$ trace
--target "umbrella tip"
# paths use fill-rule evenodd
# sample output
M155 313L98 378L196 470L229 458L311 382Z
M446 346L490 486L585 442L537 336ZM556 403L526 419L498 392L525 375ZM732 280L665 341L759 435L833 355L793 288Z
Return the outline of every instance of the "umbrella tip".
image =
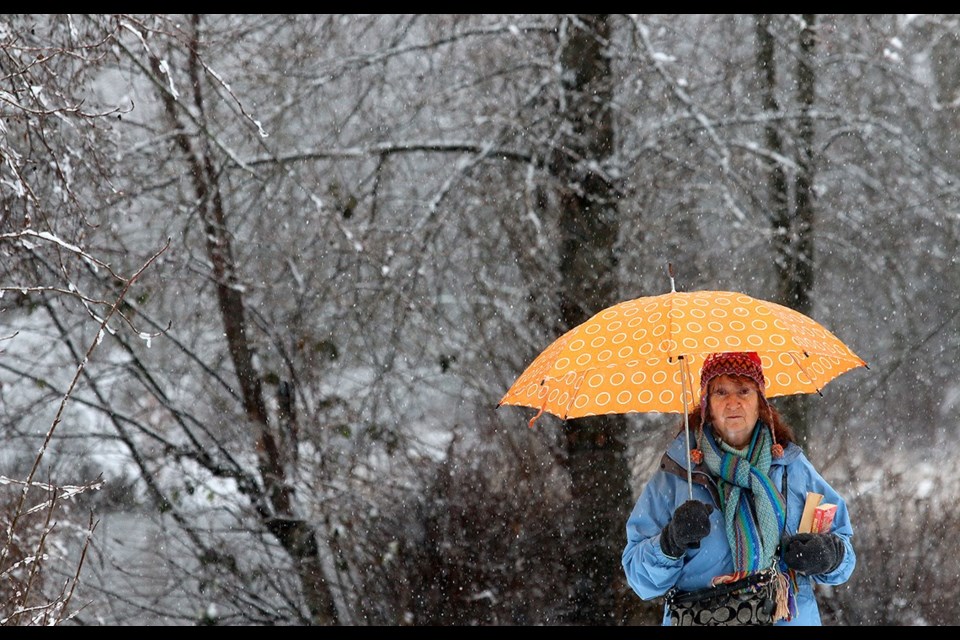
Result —
M674 267L672 263L668 261L668 275L670 279L671 285L671 294L676 292L675 286L675 282L674 277L675 279Z

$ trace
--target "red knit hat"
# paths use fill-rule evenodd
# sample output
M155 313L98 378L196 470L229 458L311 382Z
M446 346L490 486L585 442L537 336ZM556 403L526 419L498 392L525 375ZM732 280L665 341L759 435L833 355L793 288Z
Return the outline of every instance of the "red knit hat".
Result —
M766 384L760 357L756 352L722 352L710 354L706 359L701 369L700 388L701 428L706 422L706 416L708 403L707 390L711 380L721 375L744 376L750 378L757 384L760 401L766 404L765 391ZM773 449L775 457L780 457L782 453L782 447L776 443L775 434ZM701 451L695 451L694 458L702 458ZM773 429L771 424L771 434L773 434Z

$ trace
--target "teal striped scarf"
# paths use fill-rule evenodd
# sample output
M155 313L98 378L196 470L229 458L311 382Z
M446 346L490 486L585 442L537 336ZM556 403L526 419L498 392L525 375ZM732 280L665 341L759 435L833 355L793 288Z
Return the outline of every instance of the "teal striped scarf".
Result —
M768 475L771 464L771 436L769 427L759 420L749 445L743 453L716 441L711 430L703 430L708 446L703 447L704 460L709 470L717 477L720 490L720 505L724 515L726 533L733 557L735 572L753 573L772 566L786 518L784 499Z

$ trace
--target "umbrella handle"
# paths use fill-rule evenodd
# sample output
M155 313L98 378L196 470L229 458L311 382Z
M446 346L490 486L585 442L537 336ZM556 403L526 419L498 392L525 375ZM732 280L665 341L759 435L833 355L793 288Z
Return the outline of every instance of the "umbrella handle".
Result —
M678 364L680 368L681 380L681 394L683 402L684 414L684 426L686 446L687 469L688 491L690 499L693 499L691 446L689 428L689 420L686 391L687 389L687 377L685 376L684 357L678 355ZM692 382L690 385L692 394Z
M690 499L693 499L692 465L688 417L685 408L685 426L686 446L687 468L688 493Z

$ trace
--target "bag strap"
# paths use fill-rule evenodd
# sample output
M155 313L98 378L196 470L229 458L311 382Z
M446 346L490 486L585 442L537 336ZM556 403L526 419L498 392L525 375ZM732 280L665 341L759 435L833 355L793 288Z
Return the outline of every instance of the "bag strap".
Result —
M781 491L784 502L784 521L783 528L781 532L781 542L777 550L776 555L780 556L783 548L783 541L786 536L786 530L788 519L788 509L789 499L787 491L788 485L788 466L783 463L782 482L782 489Z
M786 529L788 503L789 501L787 492L788 480L788 466L783 463L782 482L782 489L781 493L784 501L784 512L785 516L784 525L784 534Z

